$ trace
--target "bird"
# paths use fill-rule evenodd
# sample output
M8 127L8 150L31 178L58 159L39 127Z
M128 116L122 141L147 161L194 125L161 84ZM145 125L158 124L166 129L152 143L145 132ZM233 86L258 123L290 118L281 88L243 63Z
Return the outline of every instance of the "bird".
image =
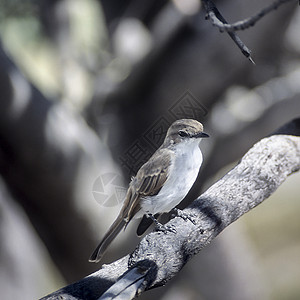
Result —
M123 228L126 229L129 222L133 219L143 218L137 229L137 235L142 235L153 222L159 230L163 230L167 228L156 220L161 214L169 212L177 206L185 197L193 185L199 172L203 159L199 144L202 139L210 136L203 131L203 126L199 121L192 119L181 119L173 122L169 128L162 144L154 153L145 164L143 164L131 181L128 188L123 205L116 219L110 227L90 257L89 262L99 262L102 258L108 247Z

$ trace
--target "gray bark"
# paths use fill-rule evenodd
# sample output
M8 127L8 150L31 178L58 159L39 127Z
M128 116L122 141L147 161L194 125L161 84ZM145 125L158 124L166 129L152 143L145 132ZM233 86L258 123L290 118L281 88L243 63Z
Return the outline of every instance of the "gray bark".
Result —
M136 248L134 252L108 265L103 265L100 270L79 281L43 298L44 299L97 299L102 295L102 299L111 299L117 295L122 299L130 299L148 289L163 285L176 275L188 261L215 238L225 228L244 214L265 200L283 183L287 176L300 169L300 119L296 119L278 130L276 134L265 138L258 142L248 151L237 165L191 204L184 212L192 216L193 222L177 217L171 220L168 224L176 227L177 233L167 232L153 232L145 236Z

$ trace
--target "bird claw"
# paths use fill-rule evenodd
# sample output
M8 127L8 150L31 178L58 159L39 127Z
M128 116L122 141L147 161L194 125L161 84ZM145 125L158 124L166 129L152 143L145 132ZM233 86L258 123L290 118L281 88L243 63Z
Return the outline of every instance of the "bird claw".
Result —
M164 233L170 232L176 234L177 232L176 227L174 225L170 225L166 224L164 225L160 223L156 224L155 225L157 231L162 231Z
M175 208L172 210L173 212L172 216L176 216L181 218L185 221L189 220L191 222L195 225L196 225L196 223L194 219L197 216L193 214L191 214L185 213L185 212L177 208Z
M158 222L158 220L151 214L147 214L148 217L151 218L154 223L155 227L155 228L157 231L161 231L165 233L169 232L176 233L177 233L176 229L177 228L173 225L166 224L164 225Z

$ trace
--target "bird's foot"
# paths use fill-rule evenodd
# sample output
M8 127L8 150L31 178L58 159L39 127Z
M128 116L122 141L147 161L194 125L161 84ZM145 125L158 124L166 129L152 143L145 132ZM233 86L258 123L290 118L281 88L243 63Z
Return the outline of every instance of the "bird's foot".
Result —
M174 208L172 211L172 217L176 217L176 216L181 218L185 221L189 220L191 222L195 225L196 223L194 219L197 216L193 214L191 214L185 213L185 212L177 208Z
M164 225L158 222L158 220L151 214L147 214L147 217L151 218L155 226L155 228L157 231L161 231L165 233L169 232L176 233L177 233L176 229L174 225L170 225L166 224Z

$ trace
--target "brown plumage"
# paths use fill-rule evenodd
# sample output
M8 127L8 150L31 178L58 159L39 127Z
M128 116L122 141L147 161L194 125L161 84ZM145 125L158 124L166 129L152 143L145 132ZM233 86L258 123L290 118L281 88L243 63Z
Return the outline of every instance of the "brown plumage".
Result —
M89 260L91 262L99 262L103 256L106 250L109 245L123 228L127 226L128 224L140 209L140 197L151 196L157 194L160 190L167 179L168 170L172 154L171 150L165 149L159 149L158 151L162 152L164 158L163 160L159 160L152 156L139 170L137 174L130 183L122 208L117 218L111 226L97 247L92 254ZM152 224L150 224L140 235Z
M151 200L158 194L166 182L172 170L175 153L175 149L176 145L184 141L196 139L200 137L208 137L203 131L203 125L195 120L187 119L175 121L170 127L163 144L139 170L129 185L123 206L118 216L105 235L102 240L92 254L89 260L91 262L99 262L110 244L122 229L126 227L133 217L143 217L137 231L138 235L142 235L152 222L146 217L147 211L143 210L143 205L147 201L148 206L154 205L159 207L158 203L152 204ZM155 211L156 216L165 211ZM179 203L183 199L178 199ZM202 161L202 155L201 160L199 167Z

